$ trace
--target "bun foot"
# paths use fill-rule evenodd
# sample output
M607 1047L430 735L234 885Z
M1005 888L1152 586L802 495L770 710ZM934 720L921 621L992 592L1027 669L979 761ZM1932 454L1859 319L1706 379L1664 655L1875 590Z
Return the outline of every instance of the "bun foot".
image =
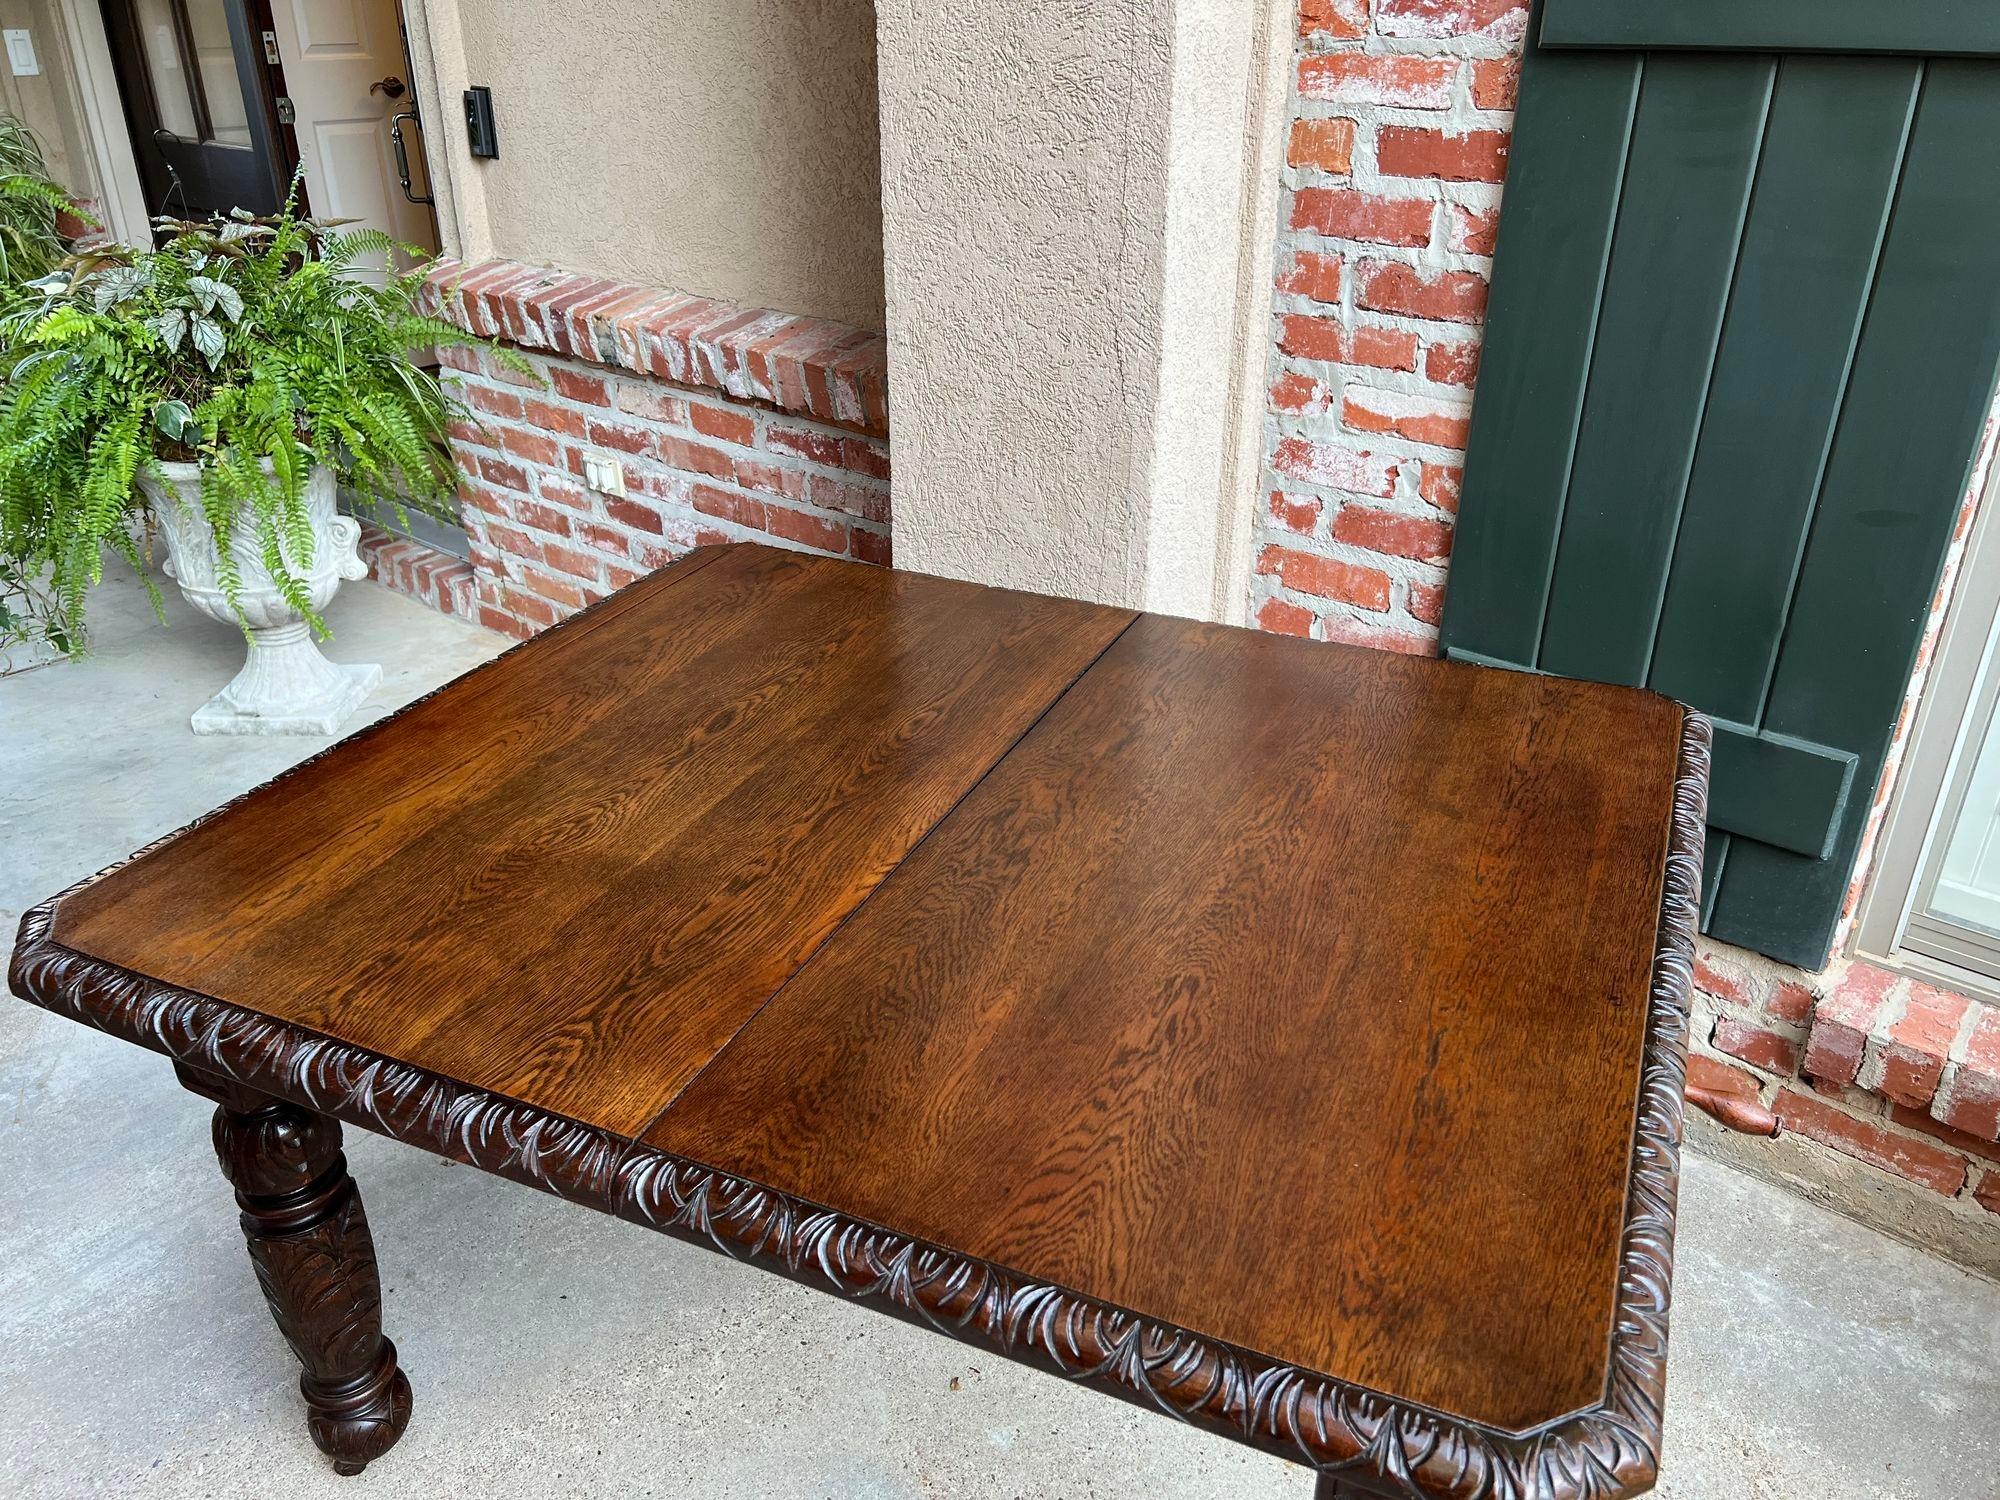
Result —
M344 1476L357 1475L398 1441L411 1417L412 1395L409 1379L397 1365L394 1344L385 1338L376 1368L367 1372L361 1379L341 1385L315 1381L310 1374L302 1376L301 1389L307 1403L309 1431L316 1445L332 1459L335 1472Z

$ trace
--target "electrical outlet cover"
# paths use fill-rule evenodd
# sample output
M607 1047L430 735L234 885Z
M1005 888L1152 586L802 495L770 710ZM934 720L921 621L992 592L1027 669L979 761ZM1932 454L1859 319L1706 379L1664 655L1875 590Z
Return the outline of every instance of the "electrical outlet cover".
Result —
M584 458L584 479L587 488L600 493L615 496L622 496L626 493L622 465L617 459L608 456L587 454Z

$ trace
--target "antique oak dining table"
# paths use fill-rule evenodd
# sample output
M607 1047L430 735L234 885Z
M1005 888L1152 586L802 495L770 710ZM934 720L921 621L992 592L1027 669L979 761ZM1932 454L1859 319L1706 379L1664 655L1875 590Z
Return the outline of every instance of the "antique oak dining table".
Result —
M264 1296L300 1362L311 1437L348 1474L388 1451L411 1416L411 1387L383 1330L375 1250L340 1147L344 1121L777 1272L1310 1466L1321 1496L1615 1497L1647 1490L1659 1455L1686 1032L1710 733L1703 718L1653 693L1273 636L736 544L699 550L36 908L24 917L9 978L29 1001L163 1054L214 1110L214 1140Z

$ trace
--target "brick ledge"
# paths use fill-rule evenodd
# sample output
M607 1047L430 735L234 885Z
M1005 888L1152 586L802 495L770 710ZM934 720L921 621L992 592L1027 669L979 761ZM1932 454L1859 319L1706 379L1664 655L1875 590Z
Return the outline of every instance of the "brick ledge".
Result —
M474 334L754 401L877 437L887 436L887 344L884 335L825 320L741 306L735 303L500 259L470 265L448 258L433 263L428 279L432 311Z
M364 521L358 550L372 581L446 614L470 620L476 620L475 571L471 563L436 548Z
M1901 1110L1986 1142L2000 1139L2000 1008L1862 961L1852 963L1813 1013L1802 1070L1819 1084L1856 1087L1882 1097Z

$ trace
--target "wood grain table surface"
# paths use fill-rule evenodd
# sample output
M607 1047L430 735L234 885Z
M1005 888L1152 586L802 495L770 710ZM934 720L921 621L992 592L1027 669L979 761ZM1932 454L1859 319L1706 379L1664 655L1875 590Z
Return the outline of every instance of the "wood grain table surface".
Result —
M726 1249L1308 1462L1360 1494L1615 1496L1646 1488L1657 1456L1687 980L1707 726L1658 695L1257 634L744 546L703 549L28 915L13 975L26 997L174 1054L181 1063Z

